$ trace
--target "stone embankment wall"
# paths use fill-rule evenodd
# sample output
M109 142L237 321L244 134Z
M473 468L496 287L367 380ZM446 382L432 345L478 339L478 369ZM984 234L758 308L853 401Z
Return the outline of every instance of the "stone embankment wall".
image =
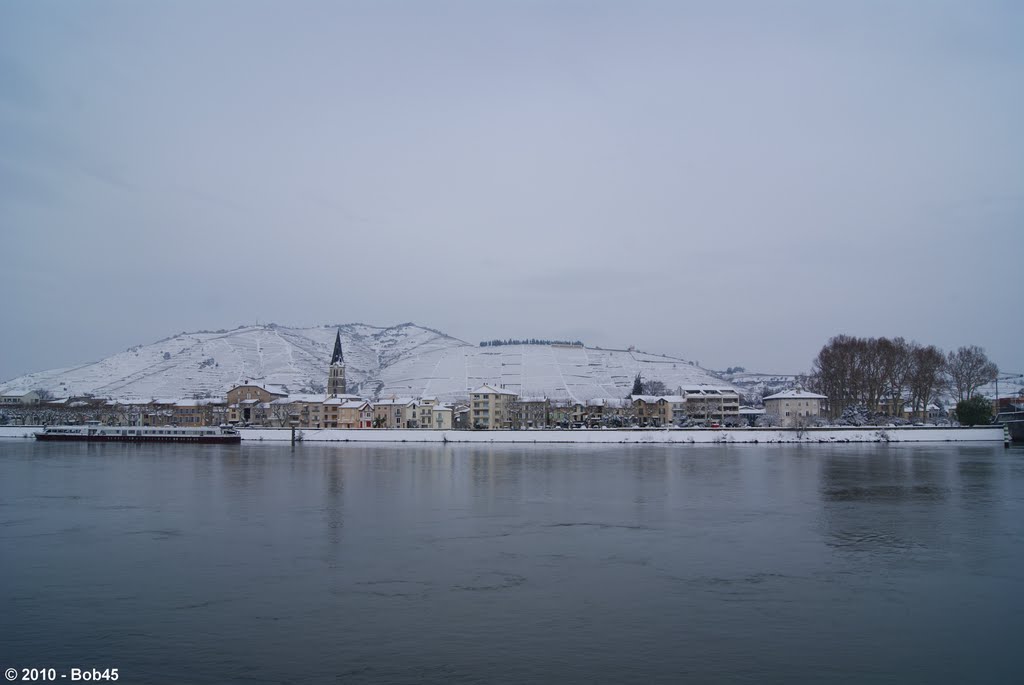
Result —
M688 429L655 430L540 430L518 431L456 431L364 429L356 430L334 429L301 429L296 432L300 440L314 442L368 442L471 443L598 443L625 444L658 443L694 444L737 443L795 443L950 442L1002 442L1004 433L1001 426L967 428L901 427L817 428L800 430L794 429ZM290 429L240 429L243 441L261 441L288 442L292 438ZM0 438L30 438L42 427L22 426L0 426Z
M539 430L517 431L451 431L363 429L359 430L325 429L320 430L300 429L295 433L302 441L357 442L514 443L665 443L688 444L743 443L948 442L999 442L1003 440L1002 427L967 428L898 427L820 428L802 430L792 429L691 429L665 430ZM242 441L289 441L291 434L289 429L241 429Z

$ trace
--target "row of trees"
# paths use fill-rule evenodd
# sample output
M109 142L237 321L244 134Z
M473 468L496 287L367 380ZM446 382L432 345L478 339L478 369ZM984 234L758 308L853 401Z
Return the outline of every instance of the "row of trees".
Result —
M831 417L836 419L848 406L863 405L874 411L884 405L894 414L898 414L907 403L915 413L925 411L929 403L937 403L941 395L950 391L958 402L971 398L980 387L996 378L998 370L979 346L965 346L947 355L934 345L924 345L901 338L862 338L845 335L833 336L814 360L808 384L810 388L828 397Z
M513 339L495 339L487 341L481 341L478 346L483 347L513 345L568 345L583 346L582 341L553 340L528 338L530 339Z

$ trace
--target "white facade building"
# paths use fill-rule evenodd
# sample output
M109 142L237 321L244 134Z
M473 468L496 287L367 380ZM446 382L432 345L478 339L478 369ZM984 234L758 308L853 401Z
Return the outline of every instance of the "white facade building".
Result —
M797 424L801 419L818 417L822 415L822 408L828 397L797 388L792 390L783 391L764 398L765 414L774 414L780 418L780 424L784 427L791 427Z

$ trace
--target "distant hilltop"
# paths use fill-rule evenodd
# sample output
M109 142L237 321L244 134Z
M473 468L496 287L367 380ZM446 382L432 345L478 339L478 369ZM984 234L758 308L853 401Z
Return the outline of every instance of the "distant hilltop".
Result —
M240 327L232 330L184 332L147 345L137 345L105 359L75 367L33 373L0 383L0 394L14 394L43 389L57 397L89 395L114 399L134 399L215 397L244 382L282 386L292 393L323 393L336 333L340 330L350 391L372 398L396 396L433 396L445 401L464 398L470 389L485 384L506 388L523 396L584 401L595 398L626 397L638 372L646 380L662 381L667 389L702 385L734 389L734 385L687 360L629 349L611 350L585 347L579 341L511 340L479 346L411 322L389 327L354 323L301 328L271 324Z

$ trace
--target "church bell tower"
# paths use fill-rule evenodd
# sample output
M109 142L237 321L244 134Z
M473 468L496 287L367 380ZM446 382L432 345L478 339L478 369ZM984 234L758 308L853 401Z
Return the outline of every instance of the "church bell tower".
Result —
M337 334L332 357L330 364L327 386L327 394L330 396L342 395L346 393L345 368L339 329Z

